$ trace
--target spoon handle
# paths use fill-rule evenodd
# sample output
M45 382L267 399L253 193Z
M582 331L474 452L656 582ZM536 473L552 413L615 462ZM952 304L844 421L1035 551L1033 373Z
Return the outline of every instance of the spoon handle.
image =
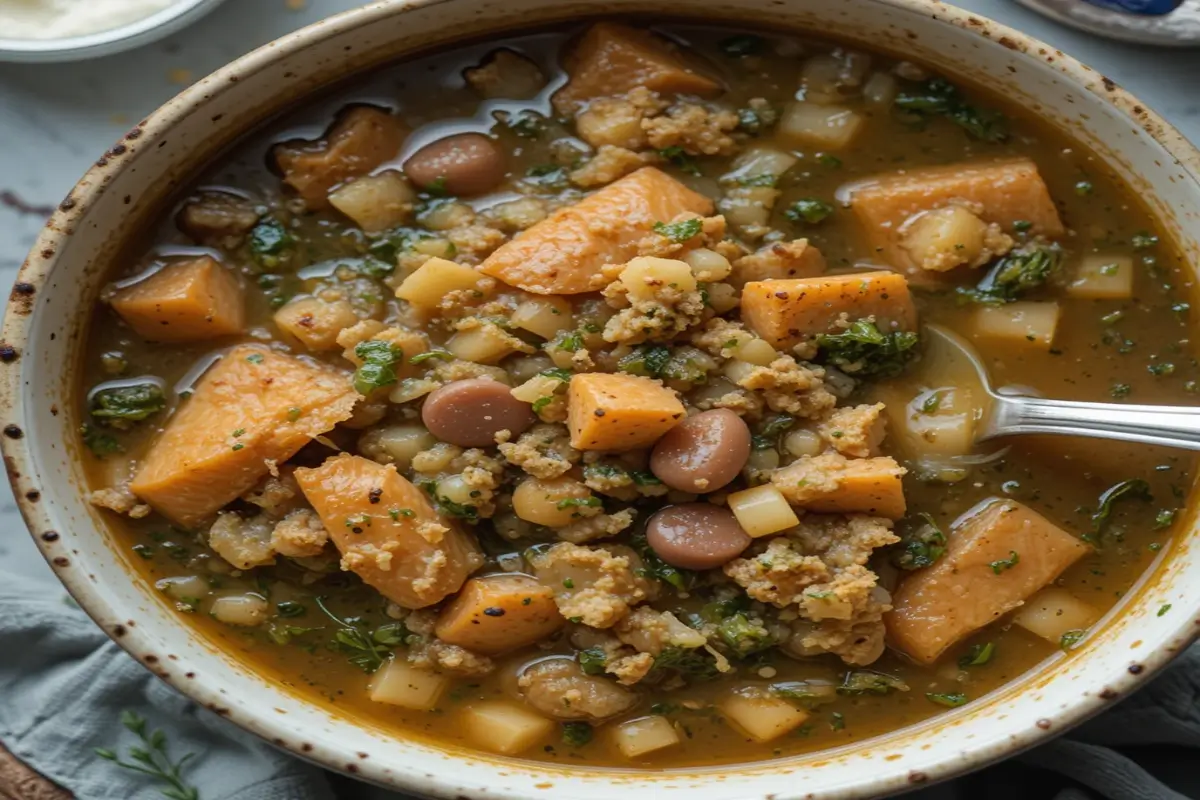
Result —
M1013 395L992 395L992 413L984 420L980 440L1015 434L1055 434L1101 438L1195 450L1200 450L1200 407L1132 405L1065 401Z

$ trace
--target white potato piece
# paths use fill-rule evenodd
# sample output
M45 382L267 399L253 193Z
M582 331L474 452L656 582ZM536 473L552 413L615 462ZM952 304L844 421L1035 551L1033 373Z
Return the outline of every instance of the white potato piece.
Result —
M612 731L612 737L617 748L625 757L631 759L678 744L681 740L678 733L670 721L663 716L655 715L627 721L615 727Z
M457 332L446 342L446 349L460 359L479 364L495 364L507 356L517 351L513 340L494 324L484 324L479 327Z
M987 306L976 309L971 321L976 336L991 339L1004 340L1013 343L1023 343L1033 346L1048 349L1053 341L1061 309L1057 302L1040 302L1020 301L999 306Z
M759 338L754 338L736 347L736 359L752 365L765 367L780 356L779 352L768 342ZM743 370L743 374L748 374L751 370Z
M920 213L912 218L902 227L900 244L908 253L914 262L923 269L938 272L948 271L962 265L973 264L981 259L988 227L984 221L963 206L953 205Z
M1132 257L1120 255L1090 254L1084 257L1077 270L1075 279L1067 286L1067 294L1073 297L1088 299L1129 299L1133 294L1134 265Z
M673 286L683 292L696 291L697 283L690 266L685 262L677 260L652 257L639 257L630 261L620 272L620 281L625 288L631 301L653 301L658 289L663 286Z
M709 283L722 280L732 272L732 265L726 257L714 251L704 248L698 248L687 252L682 259L688 264L697 280L701 282Z
M763 236L770 230L769 225L770 215L780 195L780 190L767 186L739 186L728 187L723 197L718 201L718 210L725 218L728 224L737 230L746 238L757 239Z
M454 291L477 289L479 282L484 276L472 268L438 257L434 257L427 261L404 280L395 291L396 297L407 301L417 306L430 309L436 308L447 294Z
M885 72L873 72L863 86L863 97L869 103L882 106L891 106L898 93L898 81L895 76Z
M780 491L770 483L731 494L727 499L729 507L742 527L750 536L755 538L775 533L798 524L799 519Z
M436 707L438 701L448 686L450 681L446 676L427 670L417 668L401 660L393 660L376 673L368 685L369 696L372 701L420 711L429 711Z
M406 423L373 428L363 433L358 440L358 449L361 454L379 463L394 464L400 472L408 471L416 454L433 446L437 440L423 425L416 423Z
M226 596L217 598L212 604L210 612L215 619L226 624L249 627L260 625L268 618L269 605L265 599L258 595L247 593L248 594Z
M767 179L777 180L792 168L798 161L797 157L783 150L765 147L757 147L746 150L732 162L733 169L721 178L722 183L731 183L744 186L769 183Z
M515 399L532 404L543 397L550 397L555 394L556 390L565 386L564 382L557 378L545 375L536 375L509 391Z
M461 718L469 735L476 744L483 749L506 755L513 755L523 752L552 734L556 723L525 707L504 701L485 701L470 706L462 710Z
M831 151L844 149L850 145L865 123L865 116L851 109L836 105L821 105L805 102L796 102L789 105L778 127L779 135L786 141L798 147L815 147Z
M758 687L747 687L735 690L717 703L717 707L728 721L757 742L769 742L797 728L808 719L808 713Z
M367 233L377 233L400 225L412 214L417 194L401 173L389 169L378 174L361 177L331 192L328 197L331 205L356 223L361 230Z
M575 328L571 304L565 298L548 296L535 298L522 302L513 312L510 319L513 326L533 333L547 340L552 339L558 332Z
M1016 624L1056 645L1060 644L1064 634L1071 631L1088 629L1099 617L1101 612L1064 589L1052 586L1042 590L1029 599L1012 617Z

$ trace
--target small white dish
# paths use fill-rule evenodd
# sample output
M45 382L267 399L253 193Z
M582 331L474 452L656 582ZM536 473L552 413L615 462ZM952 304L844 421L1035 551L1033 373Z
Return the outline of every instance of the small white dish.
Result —
M224 0L178 0L166 8L122 25L90 34L51 39L17 39L0 37L0 62L62 62L83 60L121 52L164 38L197 20L220 4Z

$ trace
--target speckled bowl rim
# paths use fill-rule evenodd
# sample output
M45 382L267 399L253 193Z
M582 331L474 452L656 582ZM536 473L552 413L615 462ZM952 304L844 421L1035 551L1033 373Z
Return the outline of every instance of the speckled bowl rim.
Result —
M132 656L189 697L257 735L308 760L387 786L439 797L485 794L491 797L519 798L558 795L554 781L588 789L587 796L596 796L594 783L642 795L673 797L688 780L705 781L696 798L743 797L733 782L714 790L712 775L734 780L824 766L849 758L863 759L862 764L842 763L840 767L850 778L815 795L793 787L766 796L772 800L819 797L826 800L884 795L954 776L1017 753L1085 719L1142 685L1200 634L1200 589L1189 589L1177 619L1185 620L1155 636L1156 647L1131 663L1121 652L1095 655L1112 674L1083 687L1068 702L999 742L941 748L936 754L893 763L867 751L894 744L894 733L831 751L782 760L719 767L714 770L636 772L534 764L451 747L430 749L467 772L482 766L496 775L495 786L473 774L459 779L449 768L436 775L431 765L407 764L396 772L328 737L297 737L285 719L235 708L222 688L191 678L186 661L167 666L153 653L157 643L150 634L103 605L101 592L71 563L72 551L53 528L55 517L41 496L37 449L24 434L37 399L25 393L36 359L23 356L40 307L53 298L53 268L63 245L128 161L121 157L166 135L186 112L200 107L230 84L289 55L395 15L470 0L386 0L332 17L260 48L194 85L140 124L105 154L58 207L21 269L9 303L0 342L0 443L20 511L52 569L87 613ZM1093 94L1166 151L1182 172L1180 176L1200 197L1200 153L1172 127L1107 78L1045 44L985 18L933 0L861 0L947 24L1051 66L1077 90ZM1012 684L977 702L987 709L1037 689L1044 676ZM903 730L912 736L973 721L961 708L934 723L911 726ZM632 0L614 6L567 6L575 15L636 12ZM1163 552L1140 585L1166 581L1171 566ZM1130 601L1108 627L1121 627L1123 618L1150 619L1144 610ZM1195 529L1195 498L1189 500L1188 533L1176 537L1189 545L1200 536ZM1066 671L1057 667L1043 671L1065 681ZM513 29L510 19L490 26L497 31ZM680 7L677 16L689 16L689 7ZM992 718L983 718L974 727L983 728ZM1112 151L1105 159L1120 160L1120 154ZM670 1L657 3L659 10L672 6ZM93 529L85 535L106 536Z

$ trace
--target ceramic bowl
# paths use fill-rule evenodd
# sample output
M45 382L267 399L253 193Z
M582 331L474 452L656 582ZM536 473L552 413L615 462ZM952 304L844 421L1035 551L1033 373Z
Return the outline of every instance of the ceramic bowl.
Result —
M112 28L88 34L52 39L16 39L0 36L0 61L21 62L65 62L99 57L125 51L163 38L195 22L225 0L177 0L170 5L146 16Z
M1133 691L1200 633L1200 535L1192 512L1174 541L1078 651L1051 657L1002 689L931 721L846 747L799 757L717 768L645 772L538 764L435 745L322 709L254 674L189 629L146 582L138 578L86 500L75 432L80 422L71 392L87 323L106 268L137 228L162 211L162 202L215 154L264 118L353 73L434 47L518 28L603 14L657 14L814 32L906 54L1004 93L1086 143L1143 198L1194 264L1197 259L1200 154L1173 129L1105 77L1046 45L985 19L931 0L609 0L583 3L559 0L414 0L371 4L286 36L199 82L133 129L106 153L59 206L18 276L0 342L0 437L13 486L37 545L79 604L130 654L176 688L233 722L306 759L382 784L437 797L610 799L618 793L659 800L844 798L878 796L949 777L1013 754L1067 728Z

